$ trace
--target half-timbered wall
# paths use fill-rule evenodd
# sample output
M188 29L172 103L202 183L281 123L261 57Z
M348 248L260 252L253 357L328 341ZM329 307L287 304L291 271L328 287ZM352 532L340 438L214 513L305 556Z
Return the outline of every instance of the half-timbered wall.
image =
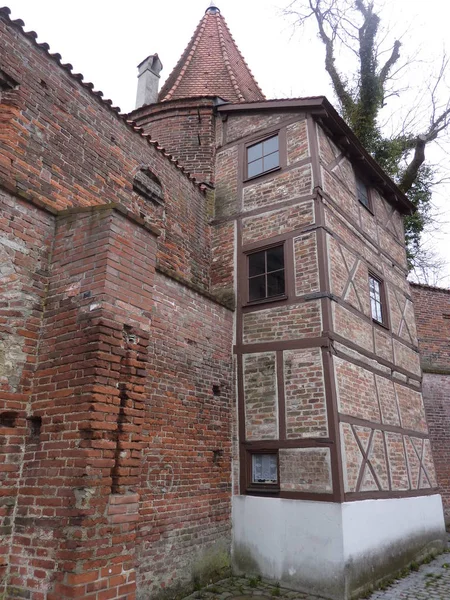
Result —
M437 487L420 384L421 376L417 337L412 298L406 276L406 259L403 241L402 216L366 178L371 203L369 209L357 200L355 173L361 178L365 177L364 165L354 165L318 125L318 141L323 193L322 210L326 234L327 264L331 296L332 348L335 377L334 383L340 424L340 437L345 499L419 494ZM384 289L382 300L384 316L382 325L372 318L369 288L369 274L378 277Z
M252 453L261 450L278 452L279 488L273 495L291 498L332 498L338 471L337 455L332 441L335 434L329 410L326 389L331 386L329 362L325 349L320 295L324 283L319 274L319 248L317 226L317 198L314 189L318 182L318 170L312 159L315 141L314 122L304 114L278 113L264 115L260 113L232 117L217 126L219 148L217 153L215 222L216 234L213 243L213 284L221 291L237 289L236 355L238 368L240 464L240 482L235 487L236 493L250 491L249 472ZM286 293L283 299L255 304L247 302L247 254L273 244L283 244L286 270ZM244 170L247 146L256 140L278 134L280 146L280 169L253 179L246 179ZM236 254L224 243L226 236L230 245L236 238Z
M310 114L274 113L232 115L217 124L217 149L215 225L212 280L217 290L230 294L236 291L237 309L235 351L237 360L239 401L240 479L235 492L258 494L258 487L250 484L252 453L271 452L278 453L279 487L263 491L279 497L345 500L424 494L436 491L436 482L420 385L421 375L412 299L408 285L401 213L373 186L363 165L354 165ZM284 246L286 289L285 297L254 304L249 302L247 262L250 253L278 244ZM280 147L280 168L250 180L245 173L247 147L273 135L278 135ZM368 274L377 277L382 287L383 324L372 319ZM366 182L370 196L369 208L357 200L355 173Z

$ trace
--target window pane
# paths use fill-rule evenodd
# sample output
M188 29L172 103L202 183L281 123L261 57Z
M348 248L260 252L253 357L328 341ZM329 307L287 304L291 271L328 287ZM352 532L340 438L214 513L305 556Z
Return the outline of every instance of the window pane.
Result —
M381 303L376 301L375 299L371 299L371 306L372 318L380 322L382 322L382 310Z
M376 279L372 278L372 288L374 297L379 300L380 298L380 284Z
M377 303L377 316L376 318L381 324L383 321L382 307L381 303Z
M265 264L265 260L266 252L263 251L248 255L249 277L251 277L265 273L266 269Z
M261 158L263 154L262 149L263 148L262 143L259 143L255 145L248 148L248 152L247 156L248 158L248 162L252 162L259 158Z
M284 270L274 272L267 275L267 296L270 297L278 295L284 294L285 288L284 274Z
M278 247L267 249L267 271L269 272L277 270L284 268L284 255L283 246L278 246Z
M268 171L275 168L279 166L279 154L277 150L276 152L264 157L264 171Z
M368 188L367 187L363 181L362 181L358 178L356 178L357 196L359 201L367 207L369 206Z
M252 177L261 174L263 171L263 159L259 159L255 161L248 164L248 177Z
M372 296L371 299L371 315L373 319L377 319L377 307L376 302Z
M381 300L381 282L375 278L369 275L369 288L370 292L371 312L372 318L377 321L381 323L383 322L383 308Z
M279 147L278 140L278 136L275 136L263 142L263 154L265 155L270 154L276 151L278 151Z
M266 284L265 275L260 276L254 277L249 279L249 300L251 301L266 298Z
M277 483L278 478L277 475L277 454L252 454L252 483Z

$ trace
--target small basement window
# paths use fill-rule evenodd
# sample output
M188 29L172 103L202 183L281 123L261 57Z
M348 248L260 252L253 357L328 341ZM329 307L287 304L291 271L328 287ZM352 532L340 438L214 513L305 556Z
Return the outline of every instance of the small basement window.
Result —
M248 296L249 302L252 302L284 296L285 292L285 276L284 253L284 246L280 245L257 252L252 253L248 255Z
M150 200L158 204L163 204L164 200L162 186L158 177L148 169L141 169L136 175L133 181L133 190L147 200Z
M280 166L279 149L279 139L278 134L262 141L247 147L247 178L251 178L273 170Z
M252 453L251 478L251 484L257 485L264 484L274 485L278 484L278 457L276 453L271 454L269 453Z

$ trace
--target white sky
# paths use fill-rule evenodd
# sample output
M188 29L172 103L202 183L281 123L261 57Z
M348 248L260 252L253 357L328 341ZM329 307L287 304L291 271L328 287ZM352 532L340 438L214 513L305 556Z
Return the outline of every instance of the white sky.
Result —
M148 55L157 52L163 64L162 81L167 77L184 49L209 4L209 0L129 0L125 3L114 0L4 0L12 12L12 18L21 18L25 23L25 29L37 31L39 42L48 42L52 52L60 52L64 62L71 62L75 71L81 73L126 113L134 108L137 82L137 64ZM294 32L288 21L281 13L281 7L286 6L290 0L217 0L217 4L226 20L239 47L267 98L292 97L324 94L333 102L333 96L323 64L323 48L317 39L313 28ZM439 57L449 36L450 0L377 0L383 7L383 23L391 25L396 35L402 35L402 55L417 55L420 59L406 75L407 84L414 89L408 95L413 104L418 102L419 92L430 73L437 68ZM446 276L438 285L450 285L450 209L447 205L450 185L435 194L434 201L440 222L439 231L428 236L427 243L447 261ZM436 148L432 154L434 161L450 163L450 156ZM394 109L401 111L404 106L404 94Z

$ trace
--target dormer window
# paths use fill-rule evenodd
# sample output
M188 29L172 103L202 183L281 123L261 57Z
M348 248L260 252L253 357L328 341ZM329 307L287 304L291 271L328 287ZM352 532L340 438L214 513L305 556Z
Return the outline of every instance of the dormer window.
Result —
M277 134L255 144L253 144L247 147L247 178L252 178L279 168L280 164L279 147L279 136Z
M147 200L149 200L158 204L163 204L164 200L162 187L158 177L148 169L141 169L136 175L133 181L133 190Z

